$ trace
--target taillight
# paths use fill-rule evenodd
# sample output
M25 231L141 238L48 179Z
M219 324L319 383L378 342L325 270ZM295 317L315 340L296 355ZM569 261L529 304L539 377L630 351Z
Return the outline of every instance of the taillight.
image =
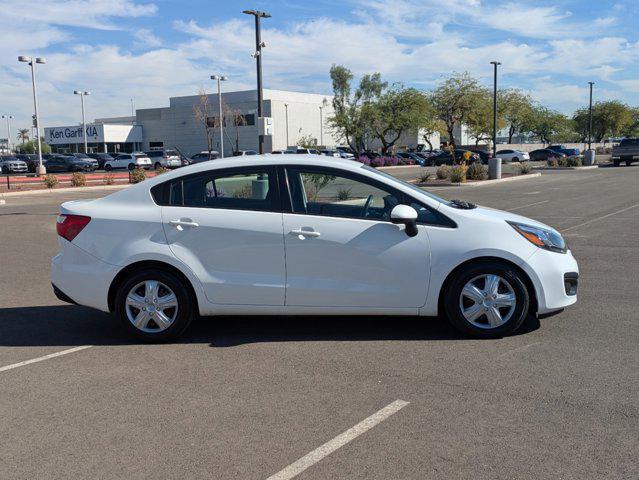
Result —
M72 241L85 227L90 221L92 217L77 215L72 215L62 214L58 216L56 227L58 235L59 235L69 241Z

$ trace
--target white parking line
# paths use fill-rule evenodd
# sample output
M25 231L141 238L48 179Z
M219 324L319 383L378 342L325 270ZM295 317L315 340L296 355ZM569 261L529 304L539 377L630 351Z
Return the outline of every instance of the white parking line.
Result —
M351 428L314 450L282 470L267 478L267 480L290 480L338 449L350 442L354 439L377 425L397 412L410 403L402 400L396 400Z
M639 207L639 203L634 205L630 206L614 212L589 220L580 224L574 225L570 227L564 229L561 231L565 232L584 226L593 222L598 221L629 210L635 208Z
M508 211L512 211L521 209L533 206L538 205L549 202L549 200L543 200L545 201L541 201L525 205L513 208L507 209L505 210Z
M80 346L58 352L43 356L21 362L1 367L0 368L0 372L6 371L31 364L68 354L83 350L91 347L91 345L87 345L83 346Z

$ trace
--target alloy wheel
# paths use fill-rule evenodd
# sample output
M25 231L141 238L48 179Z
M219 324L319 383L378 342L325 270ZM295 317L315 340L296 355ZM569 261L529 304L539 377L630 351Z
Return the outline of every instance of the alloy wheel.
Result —
M128 319L134 327L141 331L148 333L155 333L163 331L170 327L176 319L178 312L178 301L174 292L166 285L156 280L147 280L134 286L129 292L125 300L125 308Z
M516 308L517 300L514 290L510 283L500 276L493 274L484 274L473 278L463 287L459 299L459 305L462 315L470 324L483 329L491 329L501 326L510 320Z

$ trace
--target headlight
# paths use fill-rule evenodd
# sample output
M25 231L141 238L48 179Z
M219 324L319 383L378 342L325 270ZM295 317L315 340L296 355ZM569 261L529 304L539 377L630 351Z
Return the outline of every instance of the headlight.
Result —
M514 229L530 242L537 246L554 252L564 253L568 250L564 239L557 231L519 223L513 222L508 222Z

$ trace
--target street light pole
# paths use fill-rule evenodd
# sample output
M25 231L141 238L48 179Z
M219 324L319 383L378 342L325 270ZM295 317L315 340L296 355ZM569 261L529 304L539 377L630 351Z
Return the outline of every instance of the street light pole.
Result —
M7 147L11 152L12 148L11 135L10 118L11 119L15 118L11 115L2 115L2 119L6 118L7 126Z
M492 138L493 146L493 158L497 157L496 156L496 149L497 127L497 67L502 64L497 61L490 62L494 67L494 74L493 109L493 140Z
M46 174L46 169L43 164L42 153L42 148L40 132L40 123L38 110L37 91L35 72L35 63L46 64L46 59L41 57L36 57L34 58L26 56L19 56L17 61L28 63L31 67L32 81L34 104L36 127L36 134L38 146L39 165L38 166L38 175Z
M590 90L589 111L589 119L588 140L588 150L592 149L591 148L592 136L592 108L593 90L593 86L595 82L590 81L589 84Z
M82 116L83 133L84 145L84 154L88 153L87 136L85 116L84 99L85 96L90 95L90 92L84 91L75 90L73 94L80 95L81 100Z
M286 103L284 104L285 108L285 114L286 134L286 147L288 150L289 144L289 131L288 112L288 106L290 106Z
M227 81L227 76L213 75L210 78L213 80L217 80L218 98L219 111L220 133L220 158L224 158L224 146L223 131L224 121L222 105L221 88L221 81Z
M262 116L263 91L262 82L262 64L261 60L262 54L262 48L265 46L261 40L261 18L268 18L272 17L269 13L255 10L244 10L242 13L249 15L253 15L255 18L255 35L256 49L253 55L256 59L257 81L257 105L258 125ZM259 131L259 153L264 154L264 135Z
M323 146L324 146L323 141L323 106L320 105L319 107L320 115L320 145Z

